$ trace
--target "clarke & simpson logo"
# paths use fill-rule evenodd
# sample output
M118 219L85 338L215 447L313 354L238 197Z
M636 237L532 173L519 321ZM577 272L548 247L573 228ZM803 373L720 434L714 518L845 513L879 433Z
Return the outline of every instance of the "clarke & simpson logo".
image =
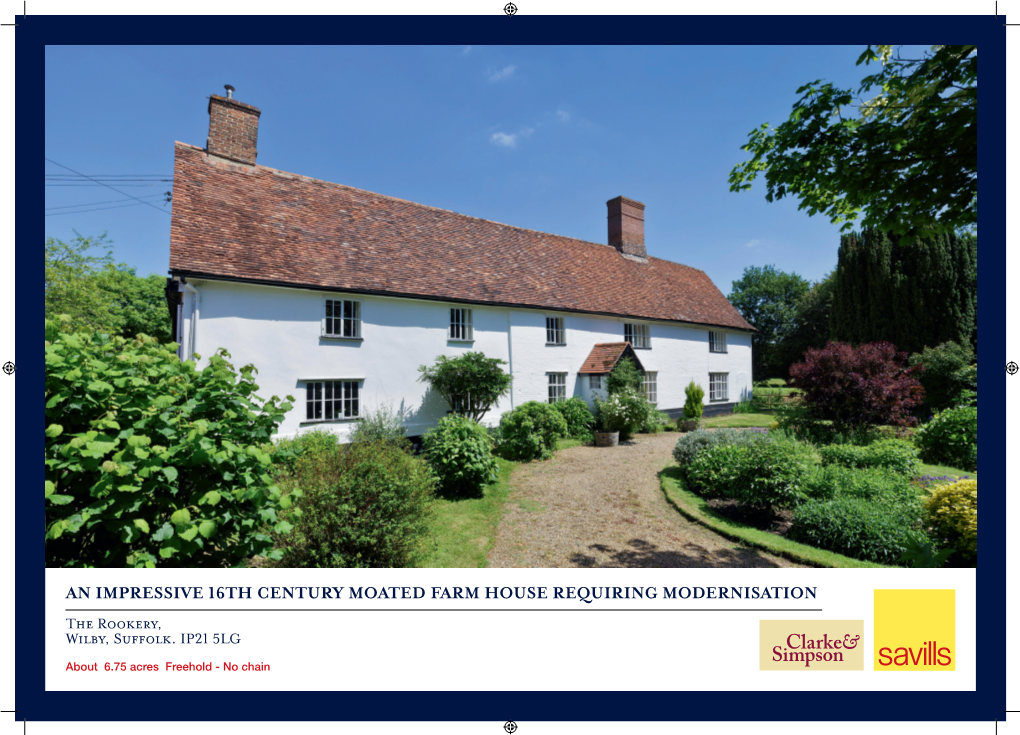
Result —
M955 635L955 590L874 590L875 671L956 671Z
M864 661L862 640L864 624L862 620L760 620L760 670L864 670Z

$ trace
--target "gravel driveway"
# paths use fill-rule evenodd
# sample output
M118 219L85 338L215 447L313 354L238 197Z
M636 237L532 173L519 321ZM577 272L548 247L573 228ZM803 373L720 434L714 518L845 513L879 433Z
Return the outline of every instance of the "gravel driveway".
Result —
M787 567L799 565L757 550L743 547L683 518L664 498L657 474L669 462L678 434L671 433L638 436L632 441L615 448L576 447L559 451L552 460L516 466L511 479L512 488L489 560L489 567Z

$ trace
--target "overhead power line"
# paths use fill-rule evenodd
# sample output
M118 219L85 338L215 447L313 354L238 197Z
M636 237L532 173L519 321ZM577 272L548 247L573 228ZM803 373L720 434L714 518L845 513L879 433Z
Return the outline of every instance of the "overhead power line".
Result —
M141 201L131 203L81 210L58 212L46 212L45 217L53 216L68 215L81 214L98 211L121 208L138 206L140 204L151 204L148 202ZM158 210L162 212L167 210Z
M171 214L167 210L161 209L153 204L119 190L103 182L97 181L95 182L138 202L145 204L160 212ZM92 177L84 175L77 171L44 156L45 160L78 175L90 180L95 181Z
M71 205L67 205L51 207L46 208L46 211L61 209L96 206L101 205L129 201L126 199L120 199L116 200L108 200ZM148 199L159 197L165 197L165 194L155 194L142 197Z

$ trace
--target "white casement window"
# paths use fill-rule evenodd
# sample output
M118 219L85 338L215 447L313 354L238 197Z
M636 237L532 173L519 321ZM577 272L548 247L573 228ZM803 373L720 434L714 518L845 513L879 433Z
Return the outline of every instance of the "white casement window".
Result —
M323 336L334 338L361 339L361 321L360 302L344 299L325 299L325 315L323 320L322 331Z
M457 341L473 341L472 309L450 308L450 315L449 339Z
M657 403L657 372L644 372L643 388L646 399L653 404Z
M591 374L590 377L590 390L602 390L602 376Z
M547 373L548 377L548 403L552 404L561 401L566 400L566 383L567 373Z
M546 317L547 345L566 345L565 337L564 318Z
M723 353L727 353L726 334L727 333L710 331L709 336L710 352Z
M634 349L650 349L649 325L625 323L624 327L625 335L625 341L630 343Z
M354 380L327 380L325 381L310 381L306 383L306 421L326 421L360 418L360 381Z
M728 374L724 373L710 373L710 401L724 401L728 400L728 387L727 382Z

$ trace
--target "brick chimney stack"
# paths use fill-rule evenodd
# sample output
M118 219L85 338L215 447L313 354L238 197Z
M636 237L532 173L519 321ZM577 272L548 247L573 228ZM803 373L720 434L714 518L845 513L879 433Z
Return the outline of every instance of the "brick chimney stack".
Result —
M248 165L256 165L258 123L261 112L258 108L240 102L232 98L233 86L225 85L227 96L210 95L208 110L210 118L207 153Z
M626 197L620 196L607 201L608 215L608 235L609 245L613 246L623 254L643 258L647 258L644 240L644 204Z

